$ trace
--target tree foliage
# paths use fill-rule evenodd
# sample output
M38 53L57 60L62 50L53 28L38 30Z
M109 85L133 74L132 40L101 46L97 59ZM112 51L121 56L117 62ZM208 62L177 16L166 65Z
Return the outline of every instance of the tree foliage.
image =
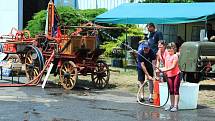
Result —
M215 0L192 0L195 2L215 2Z
M72 7L66 6L60 6L62 7L57 7L58 14L60 18L60 21L59 26L70 26L79 25L80 23L84 23L90 21L94 21L95 17L100 14L108 10L104 9L99 9L81 10L73 9ZM45 29L46 17L47 13L46 10L42 10L34 15L32 20L28 21L27 27L25 29L30 31L33 36L37 34L44 33Z
M39 12L34 15L32 20L28 21L28 24L26 28L25 29L30 31L31 35L32 36L36 35L34 34L44 33L45 29L46 14L46 10L43 10Z
M111 56L113 48L117 47L121 47L119 46L124 42L125 42L126 37L126 33L125 32L121 34L123 35L117 37L117 39L111 40L113 39L109 39L108 41L105 41L103 45L100 46L106 50L104 54L107 56ZM143 36L143 31L141 29L134 25L130 25L130 27L128 27L127 34L127 36Z

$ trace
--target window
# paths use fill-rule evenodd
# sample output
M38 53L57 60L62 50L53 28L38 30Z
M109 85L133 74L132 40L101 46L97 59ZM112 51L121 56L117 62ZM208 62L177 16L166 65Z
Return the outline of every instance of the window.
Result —
M176 40L178 31L178 26L176 25L158 25L157 28L159 32L160 30L163 34L164 39L167 43L172 42L174 42Z
M200 30L205 28L202 26L192 26L192 32L191 37L191 41L200 41Z

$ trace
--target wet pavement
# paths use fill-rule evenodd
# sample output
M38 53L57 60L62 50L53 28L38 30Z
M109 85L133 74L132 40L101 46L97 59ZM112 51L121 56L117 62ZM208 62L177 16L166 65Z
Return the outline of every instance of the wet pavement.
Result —
M0 87L0 103L1 107L0 112L0 121L158 121L156 120L165 121L215 121L215 109L211 109L207 107L200 106L195 110L181 110L175 113L171 112L167 112L162 109L158 108L149 107L137 104L136 100L135 95L120 91L116 89L108 90L77 90L66 91L61 88L47 88L43 89L40 87Z

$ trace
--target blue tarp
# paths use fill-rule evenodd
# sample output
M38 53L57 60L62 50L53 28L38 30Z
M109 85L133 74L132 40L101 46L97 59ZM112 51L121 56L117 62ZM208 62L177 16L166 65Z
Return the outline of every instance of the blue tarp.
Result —
M151 22L158 24L172 24L187 23L203 21L209 20L215 17L215 3L213 2L208 2L206 3L127 3L123 4L104 13L96 17L96 22L102 23L123 24L145 24Z

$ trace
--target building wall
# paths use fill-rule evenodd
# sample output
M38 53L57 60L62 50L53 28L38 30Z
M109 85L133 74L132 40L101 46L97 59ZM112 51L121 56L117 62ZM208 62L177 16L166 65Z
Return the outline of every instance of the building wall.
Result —
M116 7L121 4L125 3L129 3L131 1L129 0L55 0L55 4L58 6L67 6L65 5L71 6L78 9L92 9L101 8L105 8L109 10L115 7ZM134 0L134 2L138 2L140 0Z
M166 25L157 25L157 29L162 32L164 36L164 40L166 40L168 42L173 42L175 41L177 36L181 36L183 40L188 41L200 41L200 31L201 29L205 29L205 22L197 22L195 23L180 24ZM210 22L213 26L214 24L213 29L215 28L215 22L213 21L208 21L209 24Z
M197 23L182 24L178 24L178 31L177 35L182 37L185 41L200 41L200 30L203 29L204 29L205 23L203 22L199 22Z
M21 30L27 25L27 21L31 19L32 19L33 13L38 12L38 11L47 7L47 5L46 3L50 0L0 0L0 17L1 15L0 24L0 35L9 33L12 27L14 27L20 30ZM131 0L54 0L55 4L58 5L68 5L78 9L87 9L104 8L108 9L108 10L118 6L119 5L125 3L127 3ZM134 0L136 2L140 0Z
M8 34L10 31L12 27L18 28L18 4L19 0L0 0L0 18L1 16L0 23L0 35L4 34Z
M178 31L177 36L181 36L182 38L182 39L186 41L187 37L186 39L185 34L186 36L185 32L186 32L185 28L185 24L179 24L178 27ZM187 25L186 24L186 26L187 26Z
M23 28L27 25L27 21L31 20L34 14L35 13L41 10L45 10L47 9L47 5L49 1L50 0L0 0L0 35L6 34L10 34L9 33L14 26L16 29L23 30Z

